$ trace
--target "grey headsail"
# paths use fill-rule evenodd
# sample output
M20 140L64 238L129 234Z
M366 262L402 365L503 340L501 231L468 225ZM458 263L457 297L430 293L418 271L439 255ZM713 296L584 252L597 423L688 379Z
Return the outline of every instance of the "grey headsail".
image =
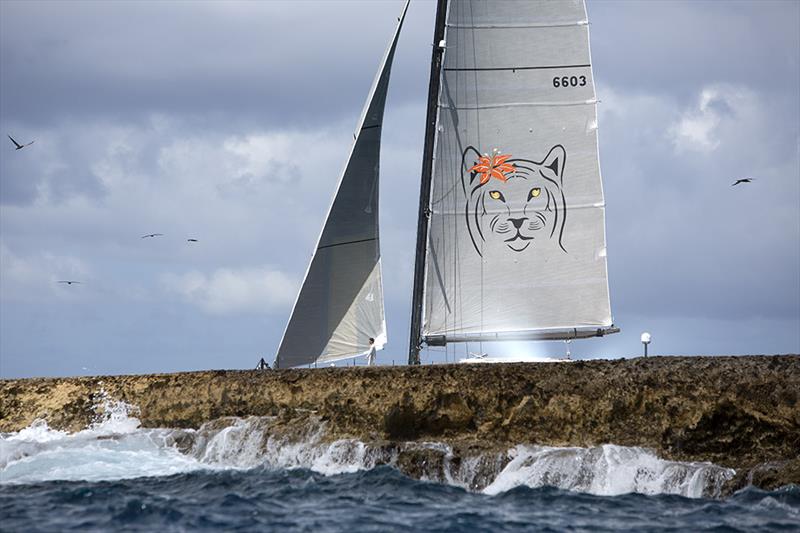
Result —
M424 239L424 284L421 327L416 341L434 345L474 340L563 339L599 335L618 331L612 326L606 266L605 207L598 157L596 98L590 57L587 15L583 0L516 0L494 1L461 0L447 2L439 77L435 128L432 135L432 161L428 231L417 237ZM415 342L412 325L412 363Z
M370 349L369 338L375 339L376 349L381 349L386 341L386 332L380 262L378 201L379 195L379 163L382 122L391 66L398 38L408 6L406 2L391 41L386 51L361 116L349 159L341 176L337 190L276 356L276 367L285 368L316 362L331 361L367 354Z

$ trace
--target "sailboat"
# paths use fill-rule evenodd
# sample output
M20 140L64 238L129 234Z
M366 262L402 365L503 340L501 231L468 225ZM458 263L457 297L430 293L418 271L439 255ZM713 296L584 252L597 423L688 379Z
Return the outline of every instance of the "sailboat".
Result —
M617 333L611 316L606 259L605 206L598 152L596 99L589 47L588 21L584 0L438 0L432 54L418 220L408 364L419 364L421 347L487 341L571 340ZM380 350L386 342L381 283L377 217L378 156L382 115L394 47L408 6L407 2L362 114L361 127L275 360L278 368L351 357L366 353L370 337ZM357 227L348 217L357 217L363 223Z

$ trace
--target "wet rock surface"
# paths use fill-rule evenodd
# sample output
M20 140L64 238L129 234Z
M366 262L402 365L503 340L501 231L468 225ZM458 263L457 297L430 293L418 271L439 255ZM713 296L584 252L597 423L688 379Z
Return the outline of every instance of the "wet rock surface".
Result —
M565 363L534 363L398 367L298 369L275 371L210 371L152 375L0 380L0 432L17 431L42 418L53 428L76 431L92 423L98 398L106 396L138 407L137 415L145 427L197 428L211 420L225 426L227 417L271 416L283 432L307 433L310 419L325 425L325 440L356 439L385 450L399 449L395 465L412 476L435 478L440 464L489 457L501 467L505 451L520 443L554 446L594 446L607 443L648 448L667 460L706 461L737 469L737 475L724 486L727 493L751 483L767 489L800 481L800 355L722 357L663 357ZM453 452L446 455L433 447L409 448L408 443L447 443Z

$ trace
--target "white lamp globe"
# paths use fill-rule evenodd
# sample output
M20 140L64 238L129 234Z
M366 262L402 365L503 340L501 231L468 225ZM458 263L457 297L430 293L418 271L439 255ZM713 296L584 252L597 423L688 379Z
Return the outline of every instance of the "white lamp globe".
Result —
M641 342L645 344L649 344L651 341L651 334L647 332L645 332L641 334Z

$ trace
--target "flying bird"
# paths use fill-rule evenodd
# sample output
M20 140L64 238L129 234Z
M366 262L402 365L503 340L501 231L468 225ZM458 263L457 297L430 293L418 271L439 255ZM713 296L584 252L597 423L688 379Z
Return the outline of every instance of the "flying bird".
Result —
M31 145L36 141L34 140L26 144L20 144L9 135L7 135L8 137L12 142L15 146L15 149L18 150L22 149L26 147Z
M735 186L741 183L750 183L755 179L753 178L740 178L742 179L738 179L730 186Z
M189 238L188 237L187 242L199 242L198 239L193 238Z
M163 236L163 234L159 233L154 233L150 234L144 235L141 237L142 239L147 238L151 238L161 236Z
M80 284L83 282L72 280L60 280L56 283L71 285L74 284Z

